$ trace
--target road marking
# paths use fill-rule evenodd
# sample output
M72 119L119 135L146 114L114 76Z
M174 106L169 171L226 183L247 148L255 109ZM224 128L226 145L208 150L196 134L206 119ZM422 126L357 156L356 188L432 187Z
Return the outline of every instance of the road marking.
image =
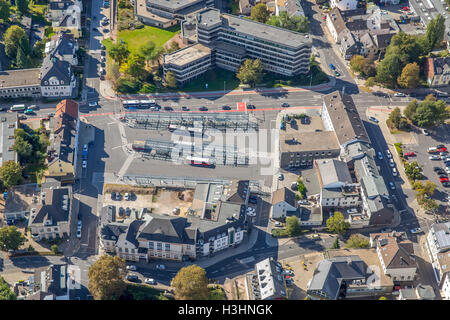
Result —
M238 102L237 105L237 111L240 112L245 112L246 110L246 103L244 102Z

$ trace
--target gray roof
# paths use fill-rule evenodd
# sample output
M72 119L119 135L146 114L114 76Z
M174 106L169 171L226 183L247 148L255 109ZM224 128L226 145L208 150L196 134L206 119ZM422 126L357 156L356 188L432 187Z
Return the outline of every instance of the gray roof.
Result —
M308 291L313 290L321 291L327 294L328 299L337 299L339 293L339 289L343 281L361 280L366 278L366 264L357 256L348 256L346 257L336 257L332 259L326 259L319 262L314 272L314 274L308 287Z
M15 130L18 126L18 117L17 113L2 113L0 116L0 166L7 161L17 161L17 156L16 152L12 150L12 146L13 146L15 142L14 135Z
M49 3L49 6L50 10L62 10L62 11L66 10L69 6L73 5L73 1L69 1L62 0L58 1L53 1Z
M116 207L112 205L110 205L102 207L100 215L100 226L106 225L108 224L116 221Z
M119 239L120 235L126 233L128 226L127 224L121 223L108 223L108 224L101 226L101 229L100 234L102 239L107 240L111 240L116 241Z
M366 195L369 199L374 198L379 195L386 197L390 196L389 195L384 180L381 176L365 176L360 179L361 184L364 189Z
M52 265L45 267L40 268L36 270L32 279L33 292L41 292L44 294L37 295L38 299L41 299L48 295L54 295L54 297L64 296L68 294L67 283L67 264L61 264L59 265Z
M400 295L402 296L403 300L435 300L436 296L433 287L429 285L424 285L420 284L415 288L403 288L399 290Z
M440 75L444 73L449 73L450 71L450 57L444 57L446 58L439 57L438 58L434 58L432 59L433 61L434 71L435 75Z
M258 278L259 288L261 296L261 300L267 300L282 297L287 297L286 289L284 284L282 272L282 267L272 257L264 260L260 262L255 264L255 272Z
M335 132L339 143L341 146L353 141L359 141L370 142L370 140L351 96L346 94L342 95L340 91L336 91L327 95L323 98Z
M331 159L326 160L315 160L318 167L321 181L324 187L328 185L339 183L345 184L348 183L352 183L352 179L347 165L345 162L337 160Z
M156 241L176 243L186 243L190 241L185 232L187 225L187 218L164 215L148 214L149 217L147 221L141 225L136 235L137 239L143 239L152 241Z
M55 36L50 43L51 47L49 49L53 51L52 54L57 55L61 60L63 55L71 55L75 53L74 47L76 47L76 40L72 34L66 33L61 33L57 35L55 35Z
M44 223L45 220L51 220L51 226L56 226L60 222L68 222L71 210L73 203L71 188L70 186L66 187L62 187L57 189L43 189L41 193L45 194L43 201L45 203L40 203L33 207L36 207L35 217L30 219L29 225L38 224Z
M434 233L436 240L435 244L438 250L438 252L445 252L449 250L450 250L450 222L445 222L447 223L443 223L433 224L431 227L431 232Z
M49 86L51 85L45 82L54 77L61 83L62 80L64 85L69 85L72 77L72 69L70 63L66 61L61 60L54 55L50 54L44 58L40 73L41 79L41 86Z
M150 6L157 6L165 9L169 11L177 11L185 8L196 5L195 6L202 4L204 5L205 0L179 0L175 1L161 0L146 0L147 5Z
M287 12L290 17L295 16L302 15L300 16L305 16L303 6L302 8L301 0L285 0L285 5L284 5Z

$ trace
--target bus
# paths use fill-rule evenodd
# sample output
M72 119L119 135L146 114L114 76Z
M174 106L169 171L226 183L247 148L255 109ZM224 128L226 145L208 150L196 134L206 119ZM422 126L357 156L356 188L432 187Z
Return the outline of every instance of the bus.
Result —
M122 103L124 108L138 108L140 104L140 101L138 100L123 100Z
M22 105L14 105L9 109L12 111L16 111L20 112L21 111L25 111L26 107L24 104L20 104Z
M139 107L137 108L149 108L153 106L156 106L156 101L151 99L152 100L139 100Z
M155 100L124 100L122 101L123 107L128 109L130 108L147 109L151 107L153 107L157 105Z
M190 165L195 166L210 168L214 168L214 164L210 162L211 161L207 158L203 158L190 156L185 157Z

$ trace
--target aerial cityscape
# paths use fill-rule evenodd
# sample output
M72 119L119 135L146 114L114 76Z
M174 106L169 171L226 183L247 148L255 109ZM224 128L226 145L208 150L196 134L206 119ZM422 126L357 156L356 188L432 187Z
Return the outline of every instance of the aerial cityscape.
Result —
M450 300L450 0L0 0L0 300L220 300L247 301L246 314L265 312L250 308L252 303L274 300ZM177 314L213 315L213 309L191 309L188 303Z

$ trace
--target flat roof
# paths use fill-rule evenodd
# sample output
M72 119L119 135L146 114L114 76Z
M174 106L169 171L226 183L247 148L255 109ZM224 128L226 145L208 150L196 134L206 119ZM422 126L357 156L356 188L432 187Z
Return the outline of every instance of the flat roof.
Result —
M171 22L173 20L155 14L147 10L146 4L146 0L135 0L136 2L136 15L139 16L151 19L158 22L167 23Z
M211 49L201 44L193 45L164 56L164 64L170 64L178 66L183 66L187 64L197 60L205 57L211 54Z
M33 69L12 70L0 71L0 89L4 88L13 87L31 86L35 85L40 85L41 82L39 77L40 75L40 68L35 68Z
M170 9L174 10L183 8L187 6L196 4L205 1L203 0L148 0L146 1L150 6L151 4Z
M302 124L300 119L296 119L294 127L290 124L292 120L285 123L286 130L280 130L280 148L281 152L293 152L323 150L339 150L340 148L334 132L330 131L325 131L322 120L319 116L309 116L310 124ZM294 137L296 141L293 141Z

